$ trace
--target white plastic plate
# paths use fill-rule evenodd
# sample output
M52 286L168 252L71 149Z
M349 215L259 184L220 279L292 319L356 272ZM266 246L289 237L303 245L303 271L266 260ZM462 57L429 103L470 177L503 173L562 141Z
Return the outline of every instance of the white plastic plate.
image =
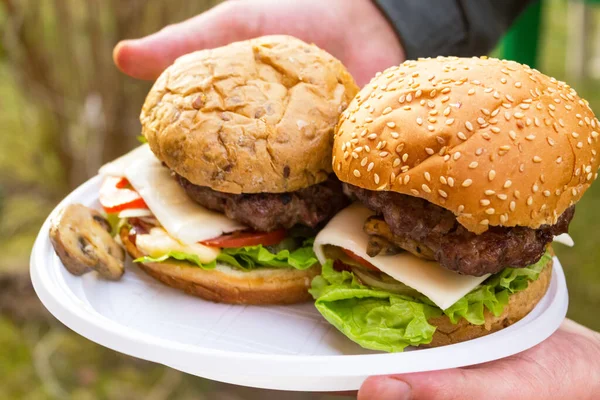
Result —
M72 330L108 348L139 358L163 364L194 375L229 383L260 388L303 391L341 391L358 389L367 376L443 369L477 364L509 356L525 350L543 341L557 329L566 314L568 298L564 275L560 264L555 257L551 286L546 295L527 317L502 331L463 343L432 349L408 350L403 353L385 354L364 350L342 335L322 318L311 303L292 306L236 306L211 303L159 284L130 263L122 281L109 283L92 273L77 278L67 272L54 252L48 237L49 218L42 227L31 255L31 276L36 292L49 311ZM101 178L95 177L70 194L53 212L70 202L95 206Z

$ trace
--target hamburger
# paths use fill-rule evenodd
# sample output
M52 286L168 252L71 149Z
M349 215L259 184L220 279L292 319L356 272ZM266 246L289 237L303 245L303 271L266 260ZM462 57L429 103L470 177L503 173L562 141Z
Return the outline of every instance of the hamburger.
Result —
M315 251L324 268L322 274L314 279L311 291L321 314L341 332L365 348L387 351L401 351L407 346L439 346L468 340L505 328L528 314L545 294L551 278L553 237L566 234L577 202L596 178L599 162L598 121L587 103L568 85L517 62L484 58L440 58L409 61L380 73L359 92L342 115L335 131L332 165L347 194L356 203L339 213L315 238Z
M239 304L286 304L309 300L310 280L320 272L320 266L311 247L317 230L348 203L340 183L332 172L331 163L333 132L340 114L358 91L354 80L339 60L317 47L288 36L267 36L185 55L164 71L149 92L141 112L142 135L146 144L103 168L100 173L106 176L100 200L106 211L120 216L119 236L126 250L144 271L165 284L212 301Z

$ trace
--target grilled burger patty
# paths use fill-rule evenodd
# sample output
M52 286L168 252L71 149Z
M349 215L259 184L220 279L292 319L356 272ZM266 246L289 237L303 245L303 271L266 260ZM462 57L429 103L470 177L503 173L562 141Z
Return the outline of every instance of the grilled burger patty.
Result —
M480 276L490 273L496 273L507 267L526 267L538 261L544 253L547 245L552 241L554 235L568 232L568 226L574 214L574 206L567 209L559 218L555 225L542 225L538 230L520 226L512 227L504 227L490 226L489 230L480 235L470 232L458 223L453 213L423 199L393 192L381 191L371 191L344 183L344 191L352 198L361 201L364 205L382 216L389 227L380 227L373 219L369 219L365 225L365 231L371 235L380 234L375 236L379 241L370 246L370 255L374 256L380 251L389 254L402 248L425 258L435 259L444 267L462 274Z
M288 229L298 224L314 228L332 218L336 213L350 203L344 194L341 184L334 175L330 175L328 180L294 192L278 193L234 194L215 191L208 187L195 185L180 175L176 175L178 182L186 191L189 197L206 208L224 213L227 217L243 223L258 231L266 232L284 228Z

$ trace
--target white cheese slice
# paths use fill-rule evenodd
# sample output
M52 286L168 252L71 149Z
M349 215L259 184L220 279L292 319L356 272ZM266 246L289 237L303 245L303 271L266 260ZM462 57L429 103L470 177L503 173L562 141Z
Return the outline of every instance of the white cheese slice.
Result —
M418 291L426 296L443 310L449 307L476 287L490 275L476 277L457 274L442 267L438 263L421 259L407 252L391 256L383 256L369 257L366 253L368 235L363 232L363 224L368 217L373 214L370 210L359 204L353 204L336 215L316 237L314 244L314 250L320 262L324 263L326 259L324 252L324 245L333 245L346 249L367 260L382 271L399 281Z
M208 247L198 243L184 244L171 237L165 230L159 227L153 227L148 234L141 234L136 236L136 245L143 253L152 257L159 257L164 255L171 251L175 251L197 255L201 263L209 263L216 259L220 251L218 248Z
M126 209L121 211L120 211L118 215L119 218L129 218L142 217L151 216L152 212L148 209Z
M126 172L130 166L140 155L149 151L149 144L143 144L124 155L102 166L98 171L99 175L105 176L124 177Z
M147 144L141 146L110 164L105 165L99 173L112 174L126 177L131 184L144 200L150 210L169 234L181 242L190 244L220 236L225 233L246 229L246 226L230 219L220 213L209 210L201 206L189 198L182 187L173 179L168 169L164 167L151 151Z
M560 243L569 247L573 247L575 243L571 236L567 233L563 233L554 237L554 242L556 242Z

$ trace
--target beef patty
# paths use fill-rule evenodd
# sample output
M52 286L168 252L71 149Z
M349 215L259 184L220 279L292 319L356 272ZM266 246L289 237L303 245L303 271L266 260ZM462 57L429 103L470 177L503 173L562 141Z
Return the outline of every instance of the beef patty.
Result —
M462 274L480 276L490 273L496 273L507 267L519 268L526 267L538 261L544 253L547 245L552 241L554 235L568 232L568 226L574 214L574 206L567 209L559 218L555 225L544 225L536 229L521 226L511 227L490 226L488 230L480 235L470 232L458 223L453 213L423 199L393 192L379 191L372 191L345 184L344 191L352 198L359 200L366 206L382 216L391 231L392 235L388 235L383 240L389 240L393 246L385 247L388 254L396 247L405 248L407 243L412 244L407 250L427 255L436 260L444 267ZM365 225L366 232L372 234L372 225Z
M336 213L350 203L344 193L340 182L332 175L325 181L294 192L278 193L234 194L215 191L208 187L194 185L182 176L176 175L178 182L186 191L189 197L206 208L224 213L227 217L245 224L256 230L265 232L284 228L288 229L298 224L314 228L332 218Z

